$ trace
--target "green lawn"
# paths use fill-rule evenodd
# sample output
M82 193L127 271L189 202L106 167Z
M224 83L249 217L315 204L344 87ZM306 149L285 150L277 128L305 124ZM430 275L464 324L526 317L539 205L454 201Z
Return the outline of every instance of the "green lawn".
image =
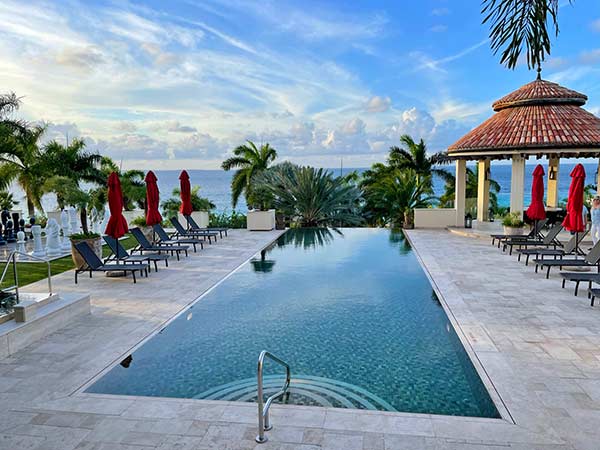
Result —
M47 278L47 265L44 263L17 263L17 268L19 280L19 287L25 286L40 280ZM56 275L66 271L74 269L74 265L71 256L67 256L62 258L54 260L50 262L52 275ZM128 235L126 238L120 241L123 246L127 249L134 247L137 243L132 236ZM13 284L13 270L11 265L8 270L5 280L0 287L8 286ZM103 253L105 257L109 255L110 251L107 246L103 246ZM0 272L4 269L5 263L0 263Z

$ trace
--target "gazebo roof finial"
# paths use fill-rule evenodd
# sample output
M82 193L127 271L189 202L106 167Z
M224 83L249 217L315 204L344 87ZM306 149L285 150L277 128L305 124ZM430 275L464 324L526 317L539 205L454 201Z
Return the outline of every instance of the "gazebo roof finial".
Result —
M541 65L542 64L538 63L537 72L537 80L541 80L542 78L541 79L541 74L542 70Z

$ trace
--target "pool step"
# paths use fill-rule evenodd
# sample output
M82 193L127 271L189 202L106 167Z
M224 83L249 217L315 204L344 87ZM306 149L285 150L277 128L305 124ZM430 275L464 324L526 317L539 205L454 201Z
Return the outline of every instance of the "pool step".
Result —
M278 401L280 403L317 406L392 411L396 411L389 403L364 389L351 384L328 378L302 375L292 377L289 393ZM256 378L247 378L213 388L195 396L198 399L254 402L257 398L257 389ZM284 381L283 376L264 376L264 392L267 397L279 391Z

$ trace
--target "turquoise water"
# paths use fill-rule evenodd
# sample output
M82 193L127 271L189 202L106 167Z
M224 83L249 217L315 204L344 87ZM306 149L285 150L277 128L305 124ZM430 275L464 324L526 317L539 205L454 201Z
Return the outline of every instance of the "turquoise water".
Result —
M121 364L115 366L86 391L95 393L252 401L256 398L256 364L260 351L266 349L287 361L292 367L292 393L286 401L290 403L466 416L498 417L498 413L457 337L428 280L403 236L381 229L346 229L340 230L290 230L267 249L247 263L139 348ZM267 392L275 391L283 382L283 369L267 362Z

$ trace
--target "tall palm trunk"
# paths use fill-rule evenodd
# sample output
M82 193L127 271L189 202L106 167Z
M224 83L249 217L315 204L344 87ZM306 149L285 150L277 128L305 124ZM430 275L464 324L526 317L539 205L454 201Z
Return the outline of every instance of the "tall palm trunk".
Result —
M29 217L34 217L35 215L35 209L34 204L29 195L27 195L26 198L28 211Z

